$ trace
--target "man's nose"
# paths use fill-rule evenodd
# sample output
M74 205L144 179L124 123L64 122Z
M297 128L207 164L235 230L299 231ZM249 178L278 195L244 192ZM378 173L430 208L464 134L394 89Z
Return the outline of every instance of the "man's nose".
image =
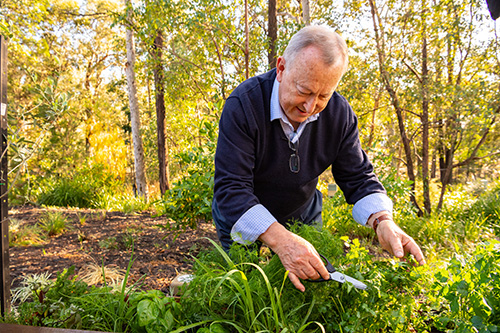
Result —
M304 107L305 109L308 114L312 114L315 111L317 104L318 101L316 96L309 96L306 101L305 100Z

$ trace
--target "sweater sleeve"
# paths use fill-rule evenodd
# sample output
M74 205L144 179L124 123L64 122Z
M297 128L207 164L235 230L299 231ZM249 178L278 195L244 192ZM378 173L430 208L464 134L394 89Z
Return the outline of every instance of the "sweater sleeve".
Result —
M258 131L254 121L251 117L252 113L248 106L243 107L238 96L232 96L226 100L219 124L219 134L215 158L214 197L221 213L225 219L225 232L230 233L234 225L246 211L259 204L259 200L254 194L253 188L256 136Z

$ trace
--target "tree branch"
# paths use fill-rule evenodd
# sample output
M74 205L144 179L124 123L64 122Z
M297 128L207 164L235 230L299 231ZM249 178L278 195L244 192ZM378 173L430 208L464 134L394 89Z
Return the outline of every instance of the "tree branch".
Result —
M463 161L453 165L453 167L457 167L466 165L472 162L472 161L484 158L485 157L476 157L476 155L479 149L485 141L487 136L490 132L490 128L495 124L497 115L500 113L500 104L495 111L494 113L495 115L491 121L488 127L486 127L481 138L474 148L470 156ZM493 153L494 156L498 153Z
M408 69L414 74L419 82L420 83L422 83L422 79L416 70L409 64L404 60L406 59L403 59L403 62Z

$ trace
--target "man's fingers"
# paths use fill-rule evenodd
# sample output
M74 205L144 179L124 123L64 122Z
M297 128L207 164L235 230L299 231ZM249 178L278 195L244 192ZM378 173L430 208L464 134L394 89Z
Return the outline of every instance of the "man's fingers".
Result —
M384 220L379 225L377 232L382 247L390 252L398 258L403 258L405 253L409 253L413 255L416 261L421 265L425 265L425 259L420 248L413 239L402 230L392 221Z
M329 273L325 266L325 265L319 256L318 254L315 261L314 259L311 263L311 265L319 275L314 279L319 279L317 278L321 277L326 280L328 280L330 277Z
M383 220L379 225L377 232L377 234L381 243L382 247L398 258L402 258L404 255L404 251L399 232L399 230L395 229L395 224L391 221L387 220ZM387 222L383 224L383 222ZM392 222L391 224L388 222Z
M305 287L303 285L300 281L300 280L294 273L290 272L289 271L288 277L292 283L299 291L303 292L305 291Z
M416 261L421 265L425 265L426 263L424 256L420 248L412 238L411 239L410 237L408 242L404 247L406 251L407 252L413 255Z
M394 237L391 242L391 245L393 253L397 258L402 258L404 257L404 253L403 246L400 239L398 237Z

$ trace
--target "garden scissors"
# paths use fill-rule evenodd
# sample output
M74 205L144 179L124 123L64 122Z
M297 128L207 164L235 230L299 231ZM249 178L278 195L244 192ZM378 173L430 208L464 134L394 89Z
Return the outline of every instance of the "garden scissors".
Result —
M342 273L338 272L329 261L326 257L321 254L319 255L326 261L326 265L325 266L328 271L330 275L330 279L326 280L322 278L316 279L318 280L313 280L309 279L308 281L313 282L321 282L333 280L341 283L345 283L346 281L351 283L358 289L367 289L367 285L360 281Z

